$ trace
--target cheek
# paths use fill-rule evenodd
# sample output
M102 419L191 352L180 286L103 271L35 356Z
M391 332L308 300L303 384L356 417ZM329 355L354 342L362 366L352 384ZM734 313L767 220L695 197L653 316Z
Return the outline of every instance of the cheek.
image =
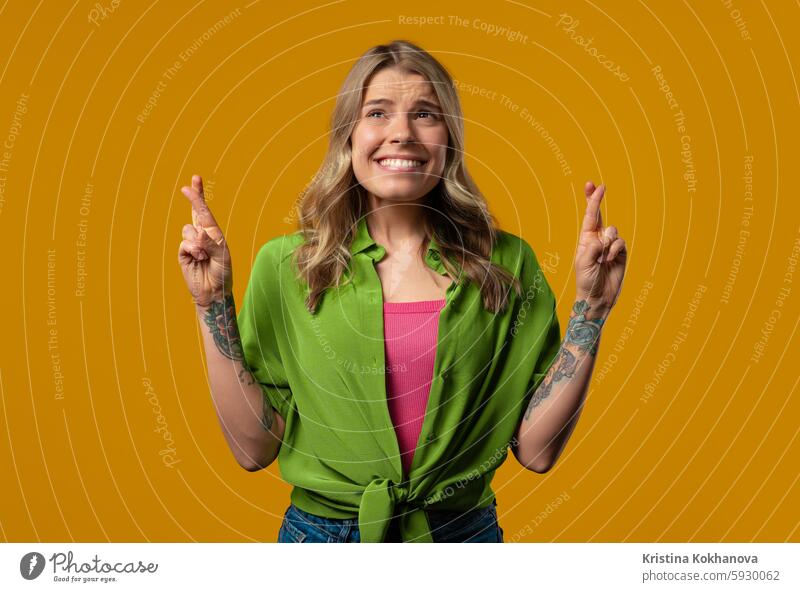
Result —
M426 142L429 153L437 155L438 165L443 170L449 148L448 145L449 135L446 126L444 129L430 130L431 133L426 137Z
M382 136L378 129L365 125L359 124L353 132L351 137L353 153L353 160L365 165L369 164L368 160L382 142Z
M431 151L436 151L437 153L447 147L449 134L446 126L437 127L433 128L428 128L423 131L425 143L429 144Z

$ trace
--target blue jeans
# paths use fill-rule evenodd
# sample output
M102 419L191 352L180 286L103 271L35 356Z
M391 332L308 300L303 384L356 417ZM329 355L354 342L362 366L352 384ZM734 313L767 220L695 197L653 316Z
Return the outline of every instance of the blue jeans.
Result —
M498 522L496 510L496 499L488 507L464 512L452 511L427 511L433 542L480 542L503 543L503 531ZM278 543L313 543L317 542L338 543L360 543L358 519L331 519L307 513L292 503L287 509L278 536ZM398 530L398 521L396 516L390 523L385 542L402 542Z

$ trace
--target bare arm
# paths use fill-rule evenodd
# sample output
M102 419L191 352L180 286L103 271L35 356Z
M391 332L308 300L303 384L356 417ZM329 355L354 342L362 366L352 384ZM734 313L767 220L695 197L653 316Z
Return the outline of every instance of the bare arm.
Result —
M534 393L516 433L516 445L512 451L521 464L532 471L543 473L551 468L563 450L579 418L592 374L604 317L608 314L608 309L602 306L588 304L586 300L577 300L574 306L564 340L558 353L546 375Z
M193 175L191 186L183 186L180 191L191 201L193 223L183 226L178 258L186 284L192 296L200 322L207 362L212 397L225 438L238 463L247 470L254 471L266 467L277 457L284 434L285 421L272 408L266 395L249 370L243 365L244 357L232 293L232 270L230 253L222 231L205 201L202 180L199 175Z
M519 461L530 470L541 473L551 468L563 450L576 424L582 409L593 370L603 323L619 297L627 261L627 252L625 240L619 237L616 226L603 226L600 204L605 192L605 185L596 186L590 181L584 185L587 207L581 229L575 261L576 275L576 298L565 337L553 363L531 399L516 434L517 445L511 449Z
M196 305L202 331L212 395L224 436L235 458L242 467L250 471L255 471L267 467L277 457L284 434L285 421L271 406L267 397L251 373L243 364L244 359L232 295L228 295L205 306Z

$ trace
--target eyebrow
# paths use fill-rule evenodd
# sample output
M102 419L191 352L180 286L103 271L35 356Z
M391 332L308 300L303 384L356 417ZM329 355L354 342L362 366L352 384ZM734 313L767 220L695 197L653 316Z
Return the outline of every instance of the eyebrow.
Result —
M379 98L370 100L364 103L363 107L380 104L394 104L392 100L385 98ZM439 109L440 107L438 104L426 99L418 99L415 103L416 107L421 105L430 107L435 109Z

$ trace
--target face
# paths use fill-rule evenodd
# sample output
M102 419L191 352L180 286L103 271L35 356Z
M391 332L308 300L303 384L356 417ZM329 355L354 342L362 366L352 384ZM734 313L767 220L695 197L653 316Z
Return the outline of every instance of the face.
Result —
M432 85L419 74L405 72L396 68L385 68L374 74L365 90L358 121L351 135L353 171L360 184L373 196L394 201L412 201L421 199L437 185L443 173L448 142L448 130Z

